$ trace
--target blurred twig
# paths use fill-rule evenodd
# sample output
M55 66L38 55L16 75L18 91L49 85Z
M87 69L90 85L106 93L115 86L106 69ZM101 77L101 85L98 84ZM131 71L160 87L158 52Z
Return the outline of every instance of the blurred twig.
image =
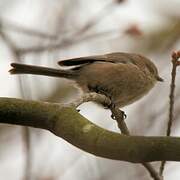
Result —
M163 26L157 30L156 31L152 31L147 37L144 37L144 41L145 43L143 44L147 51L151 51L153 52L158 50L162 52L164 51L164 52L172 48L177 42L180 38L180 20L172 18L168 22L165 26Z
M13 53L14 56L15 54L15 58L16 57L18 53L17 50L15 43L11 40L12 39L8 37L10 36L7 36L5 32L3 30L1 24L0 25L0 36L8 46Z
M171 132L172 124L174 117L173 112L174 114L174 96L175 86L176 70L179 65L180 67L180 60L179 62L180 55L180 51L176 51L178 52L173 52L172 55L172 64L171 81L170 89L169 102L169 116L167 130L166 135L169 136L170 136ZM160 170L160 174L162 175L164 170L166 161L162 161L161 163Z
M92 40L96 38L103 37L109 35L114 35L115 33L118 34L119 32L118 28L113 30L105 31L104 32L94 33L87 35L82 35L79 37L73 36L75 35L70 36L67 38L65 38L59 42L51 43L50 43L46 45L40 45L24 48L23 47L19 48L18 47L18 52L22 55L29 53L33 53L33 54L37 53L41 53L45 51L54 51L60 49L64 49L77 44L80 43L84 42L88 40Z
M27 28L23 26L21 26L11 22L9 22L6 20L4 20L0 19L1 23L1 28L3 28L3 30L17 32L25 34L25 35L34 36L36 37L46 39L44 38L53 39L57 38L56 35L52 35L41 32L38 31L33 29Z
M21 54L32 53L39 53L45 51L50 51L48 52L53 51L59 49L64 49L74 45L78 45L76 44L84 42L87 40L92 39L99 37L109 34L113 34L112 32L114 31L110 31L108 32L96 33L85 36L79 37L73 36L63 40L61 42L57 43L50 44L42 46L33 47L25 48L20 48L19 51Z
M95 26L103 20L104 20L105 17L109 15L109 11L113 13L112 8L116 7L117 5L114 1L114 0L109 3L105 5L102 9L91 18L89 19L87 23L80 28L78 29L74 32L70 34L68 34L68 37L64 37L63 39L58 42L50 43L46 45L40 45L42 46L37 45L30 47L24 48L22 47L18 49L18 52L23 55L23 54L32 53L40 53L46 51L54 51L61 48L66 48L69 46L85 41L85 40L99 37L111 34L115 34L113 33L120 31L118 29L103 32L91 34L87 35L86 33Z
M30 134L30 128L28 127L22 127L22 136L25 149L26 157L25 164L24 179L25 180L31 180L31 174L32 160L31 149L30 151L31 147L30 138L31 138L30 136L31 132Z
M115 4L114 0L110 1L112 2L106 4L104 7L99 10L99 12L97 12L94 16L89 19L87 23L78 30L77 31L74 35L81 35L85 33L86 32L91 29L103 20L104 20L106 16L108 16L110 11L113 12L112 9L112 8L116 7L116 2Z
M23 141L25 149L26 155L26 162L25 171L24 180L30 180L30 171L32 162L31 161L32 157L31 159L30 144L30 131L28 127L22 127L23 133L22 132ZM21 59L15 44L4 31L0 28L0 36L4 41L7 45L13 55L14 61L19 61ZM18 80L19 88L22 96L25 97L25 92L24 94L22 80L19 76Z

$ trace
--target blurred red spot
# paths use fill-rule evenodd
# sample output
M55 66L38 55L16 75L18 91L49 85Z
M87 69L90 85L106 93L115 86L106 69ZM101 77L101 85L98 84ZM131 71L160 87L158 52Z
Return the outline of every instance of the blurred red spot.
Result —
M142 36L143 33L142 32L138 26L136 25L132 25L127 29L125 30L125 34L127 34L133 36Z
M127 0L116 0L117 3L122 3L126 1Z

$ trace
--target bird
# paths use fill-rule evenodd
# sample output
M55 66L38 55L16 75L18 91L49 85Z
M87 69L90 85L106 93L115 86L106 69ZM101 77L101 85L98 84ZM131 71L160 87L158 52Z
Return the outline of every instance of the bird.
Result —
M41 75L57 77L73 80L78 87L85 93L89 93L94 92L100 94L102 94L111 99L112 104L119 108L126 106L133 103L141 98L149 92L159 80L161 83L163 80L159 75L158 70L155 64L149 59L144 56L135 53L117 52L112 53L108 53L101 55L87 56L68 59L58 61L60 68L58 69L40 66L31 65L16 63L11 63L12 68L9 72L12 74L26 74Z

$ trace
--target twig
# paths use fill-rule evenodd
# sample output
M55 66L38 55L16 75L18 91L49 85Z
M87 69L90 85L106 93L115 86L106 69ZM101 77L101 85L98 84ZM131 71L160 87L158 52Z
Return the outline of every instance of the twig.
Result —
M106 19L104 18L110 14L106 12L109 12L112 8L116 7L116 5L114 1L115 0L110 1L112 2L106 4L102 9L92 17L91 17L85 25L78 30L77 31L74 35L81 35L83 32L83 34L87 32L87 31L91 29L103 20ZM113 12L115 11L110 11Z
M126 135L130 135L130 133L126 124L124 120L124 112L120 110L118 109L120 108L115 107L111 107L111 111L113 116L114 116L116 121L117 121L118 126L122 133Z
M39 46L35 46L24 48L19 48L18 50L20 54L35 53L40 53L44 51L53 51L62 48L66 48L71 45L76 44L88 39L99 36L110 34L114 34L114 30L102 32L103 33L96 33L92 34L82 37L83 33L84 34L95 26L103 20L109 13L108 13L112 8L116 7L116 2L115 4L114 0L109 3L105 5L102 9L91 18L89 19L87 23L73 33L69 37L65 38L59 42L53 43L46 45ZM115 32L119 32L115 29ZM112 13L115 11L111 11Z
M22 127L22 136L24 145L25 157L26 158L25 161L25 165L24 169L25 167L24 174L24 180L29 180L31 179L31 175L32 161L31 143L30 142L31 137L29 136L31 135L30 128L28 127Z
M9 22L6 20L4 20L0 19L1 27L2 28L6 30L17 32L23 33L23 34L36 37L46 39L53 39L53 40L57 38L57 36L55 35L48 34L41 32L40 32L36 30L24 27L11 22Z
M16 55L18 53L17 50L15 43L10 39L12 38L8 38L10 37L6 35L6 33L2 30L1 23L0 26L0 35L1 37L8 46L10 49L11 50L14 52L12 53Z
M67 105L69 106L77 108L77 107L85 102L92 101L96 102L100 104L102 104L106 106L109 106L111 104L111 100L104 95L99 94L95 93L86 93L88 94L84 94L81 98L79 98L71 103Z
M88 35L83 36L82 33L80 37L78 36L71 35L70 37L66 38L65 38L59 42L51 43L50 43L46 45L37 45L29 47L24 47L18 48L18 52L22 55L29 53L35 53L33 54L40 53L41 53L45 51L54 51L60 49L62 50L63 49L70 47L74 45L76 45L80 43L86 42L88 40L93 40L100 37L113 35L114 36L115 34L119 34L119 30L117 29L112 29L112 30L100 32L98 33L92 33Z
M122 133L126 135L130 135L130 133L126 124L124 120L124 112L119 109L120 108L114 107L112 105L111 110L112 114L115 118L115 119L117 122L119 128ZM146 162L142 163L141 163L147 170L151 176L154 180L162 180L162 177L158 174L150 163L144 163Z
M30 173L31 167L32 161L31 163L32 157L31 159L30 142L30 131L29 127L22 127L23 133L22 132L23 139L23 143L25 148L26 158L25 170L24 179L26 180L30 180ZM15 44L7 34L6 36L6 33L0 29L0 37L2 38L9 48L14 57L14 61L18 61L22 58L20 58L20 54L18 52ZM19 87L22 97L26 97L25 96L23 89L23 86L21 77L19 77L18 80Z
M90 93L82 96L82 97L70 104L69 105L76 108L81 104L85 102L92 101L96 102L103 105L107 106L111 105L111 100L105 96L100 94L94 93ZM110 109L118 124L118 126L122 133L126 135L130 135L129 131L126 124L124 120L124 112L118 109L117 107L113 106ZM151 164L147 163L142 163L143 166L147 169L151 176L154 180L162 180L161 176L158 175L158 174L152 166Z
M179 66L180 65L180 61L178 61L180 57L180 51L176 51L178 52L173 52L172 55L172 64L171 81L170 89L169 100L169 115L167 129L166 136L170 136L171 132L172 125L174 117L173 115L174 109L174 100L175 84L176 72L177 66ZM166 161L162 161L161 163L160 170L160 175L162 175L165 167Z

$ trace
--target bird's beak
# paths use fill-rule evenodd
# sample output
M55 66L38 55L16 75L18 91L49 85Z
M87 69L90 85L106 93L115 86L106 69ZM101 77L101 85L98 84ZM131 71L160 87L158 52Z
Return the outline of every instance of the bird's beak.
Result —
M165 80L159 76L158 76L156 77L157 81L163 82Z

